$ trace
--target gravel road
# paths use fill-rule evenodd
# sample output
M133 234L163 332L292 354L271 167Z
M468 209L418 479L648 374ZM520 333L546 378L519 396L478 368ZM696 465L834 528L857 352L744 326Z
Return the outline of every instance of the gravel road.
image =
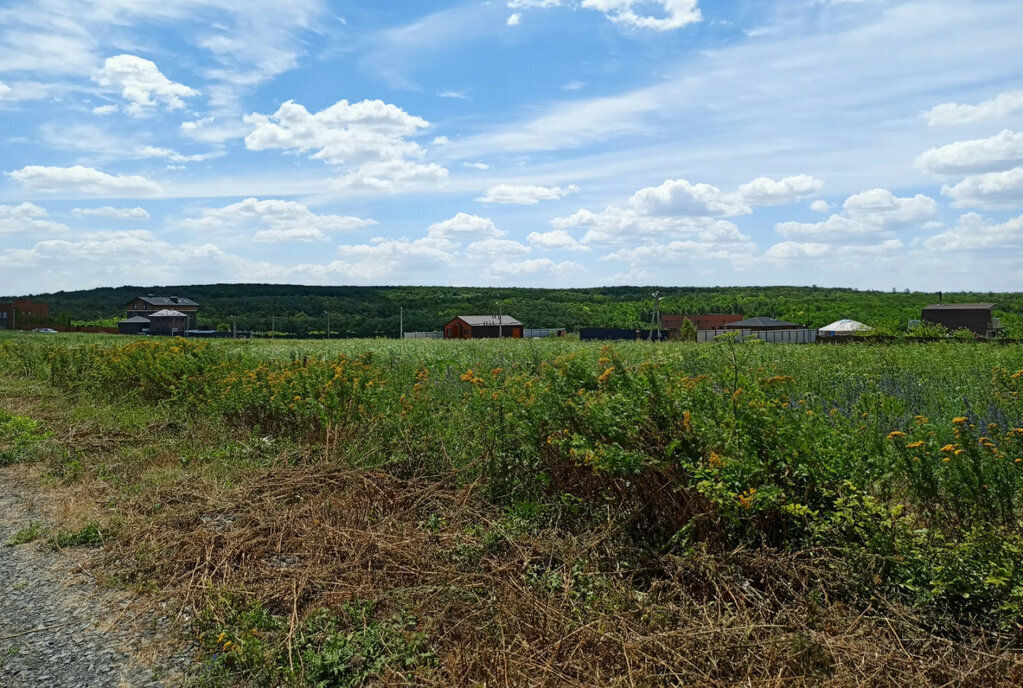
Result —
M0 686L7 688L81 688L156 687L176 685L188 660L187 653L170 651L160 631L170 620L152 611L137 613L128 593L97 585L92 576L76 563L83 551L70 549L59 552L38 541L14 546L0 546ZM11 468L0 470L0 543L6 543L11 536L34 521L47 524L48 507L14 476ZM154 657L157 666L148 666L139 656Z

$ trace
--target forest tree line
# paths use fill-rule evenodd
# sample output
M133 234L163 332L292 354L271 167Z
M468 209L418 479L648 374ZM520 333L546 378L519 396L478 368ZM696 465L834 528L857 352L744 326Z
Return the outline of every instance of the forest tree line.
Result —
M650 328L655 290L660 293L660 314L736 313L745 317L768 316L816 328L842 318L855 319L882 331L904 331L909 321L920 317L921 308L939 301L938 293L865 291L843 288L773 286L769 287L608 287L573 289L474 287L344 287L256 284L215 284L153 287L129 286L31 295L50 304L51 312L80 323L113 323L124 316L124 306L139 295L180 296L199 302L199 326L212 329L227 324L240 330L269 331L302 335L326 333L329 312L331 334L344 337L397 337L402 326L405 331L436 331L456 315L504 314L519 319L527 328L564 327L573 332L583 327ZM1012 336L1023 336L1023 293L991 293L961 292L943 294L944 302L993 302L1004 327Z

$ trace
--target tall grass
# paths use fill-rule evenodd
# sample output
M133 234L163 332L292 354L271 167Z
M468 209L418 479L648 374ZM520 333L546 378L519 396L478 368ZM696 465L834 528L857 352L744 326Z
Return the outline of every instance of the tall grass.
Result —
M497 504L571 503L629 514L632 536L647 547L708 546L834 547L911 598L1010 615L1023 611L1020 525L1023 485L1023 348L974 344L803 346L721 343L709 345L632 343L604 346L562 341L343 341L306 343L65 338L48 340L24 338L0 340L0 367L46 377L63 390L176 409L252 431L301 441L323 459L391 468L419 476L457 473L464 482L481 482Z

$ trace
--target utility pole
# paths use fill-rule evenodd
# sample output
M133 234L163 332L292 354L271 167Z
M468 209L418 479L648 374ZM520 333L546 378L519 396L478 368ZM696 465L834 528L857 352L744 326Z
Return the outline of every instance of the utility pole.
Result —
M271 333L275 332L275 315L273 312L271 315Z
M330 322L330 315L329 311L325 312L325 313L327 317L327 333L326 337L329 341L330 337L330 331L331 327Z
M234 316L231 316L232 322L232 332L233 338L237 339L237 316L232 315Z
M400 307L399 312L399 325L400 329L399 334L399 338L403 340L403 331L404 333L403 324L403 307Z
M501 301L498 301L499 309L499 338L503 338L503 306Z
M659 302L661 298L659 295L659 291L655 291L652 295L654 299L654 307L652 315L652 325L655 327L651 330L650 341L653 341L654 337L654 329L656 330L657 338L660 339L661 335L661 323L659 309Z

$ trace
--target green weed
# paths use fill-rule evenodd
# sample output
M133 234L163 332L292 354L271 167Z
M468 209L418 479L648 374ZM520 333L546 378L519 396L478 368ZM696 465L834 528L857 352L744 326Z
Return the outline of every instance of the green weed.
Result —
M105 538L98 525L94 523L90 523L77 530L71 531L62 529L57 531L53 538L54 545L59 548L74 547L92 547L102 545Z
M45 533L45 529L39 521L32 521L29 525L22 528L17 531L5 542L5 546L13 546L30 543L41 537Z

